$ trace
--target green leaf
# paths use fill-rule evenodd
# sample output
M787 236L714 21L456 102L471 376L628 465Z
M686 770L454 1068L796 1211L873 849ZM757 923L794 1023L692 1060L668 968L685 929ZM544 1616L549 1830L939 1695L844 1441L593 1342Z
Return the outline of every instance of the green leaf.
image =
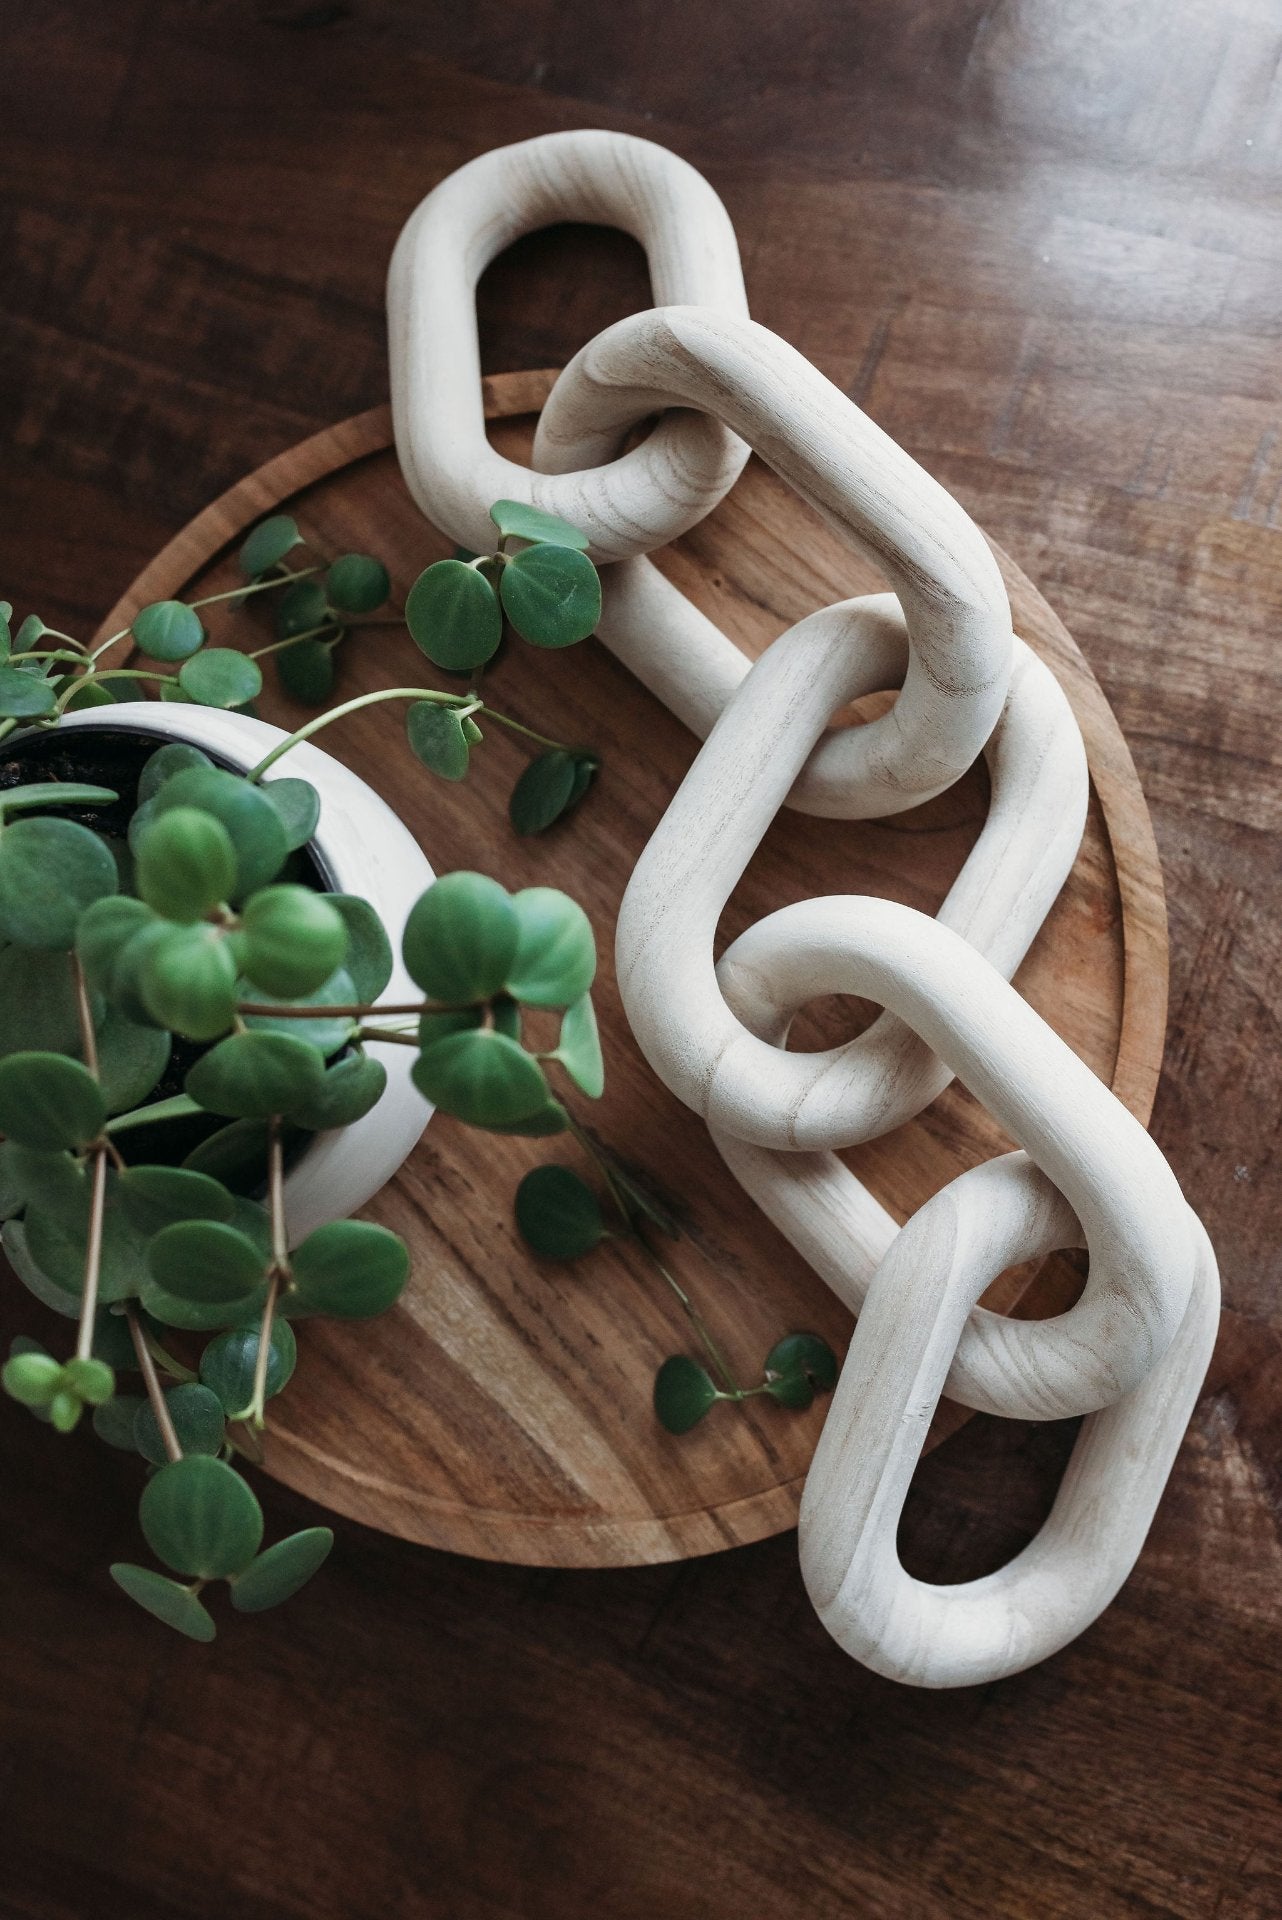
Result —
M215 816L194 807L175 807L150 819L137 841L135 874L137 889L146 905L172 921L193 922L233 894L237 879L236 853L227 830Z
M27 1146L46 1149L85 1147L100 1135L106 1119L105 1105L96 1080L82 1064L55 1053L20 1052L0 1061L0 1129L8 1138Z
M250 580L255 580L281 563L286 555L301 542L302 537L292 516L282 514L269 517L253 528L241 546L237 558L241 572Z
M541 754L530 761L516 782L509 800L509 818L517 833L528 836L543 832L570 811L585 790L595 765L591 760L559 748ZM587 767L587 778L581 780L581 770Z
M546 1137L566 1131L569 1126L569 1117L565 1108L553 1098L549 1098L544 1105L518 1121L501 1125L491 1125L487 1130L498 1134L523 1137Z
M409 1274L409 1256L404 1241L387 1229L370 1222L343 1220L324 1225L308 1235L290 1256L295 1287L285 1298L286 1311L293 1312L300 1306L308 1312L347 1318L367 1318L385 1311L399 1298Z
M12 649L11 621L13 609L9 601L0 601L0 660L8 660Z
M511 898L518 928L517 947L503 983L512 997L526 1004L549 1007L569 1007L590 989L596 970L595 940L585 911L566 895L554 889L540 887L523 890Z
M553 1056L583 1093L593 1099L600 1098L604 1090L604 1067L596 1018L590 995L586 994L568 1008L563 1016L557 1049Z
M373 1004L386 989L393 973L393 952L385 929L375 909L361 897L343 894L326 895L329 904L344 919L348 937L345 966L353 981L357 997L362 1004Z
M199 1365L201 1382L215 1395L227 1419L235 1419L247 1413L252 1403L256 1367L261 1343L261 1324L256 1321L220 1334L204 1348ZM287 1385L296 1364L296 1340L290 1323L278 1315L273 1320L266 1375L266 1398L272 1398Z
M437 562L422 573L406 597L405 622L418 648L434 663L448 670L465 671L481 665L494 656L502 636L502 612L492 586L477 570L455 559Z
M527 548L510 559L502 573L498 589L503 611L521 637L540 647L558 649L584 640L595 630L601 614L601 584L595 568L585 554L566 546L538 545Z
M178 675L179 685L187 696L198 704L219 709L230 709L240 707L253 700L262 689L262 673L256 661L232 648L208 647L185 663Z
M303 886L279 883L252 894L242 910L241 970L257 986L275 996L308 995L318 991L342 963L347 949L347 924L323 896Z
M83 1409L83 1404L76 1394L63 1388L54 1394L48 1406L48 1417L55 1430L63 1434L71 1433L79 1422Z
M654 1408L661 1425L671 1434L684 1434L700 1422L720 1395L712 1379L704 1368L684 1355L675 1355L664 1361L657 1374L654 1385Z
M62 1363L46 1352L25 1351L12 1354L0 1372L0 1384L8 1395L20 1404L33 1408L48 1406L61 1385L63 1373Z
M266 1264L258 1247L234 1227L219 1221L189 1219L177 1221L158 1232L149 1242L146 1255L149 1274L156 1285L173 1298L214 1306L239 1300L251 1293L264 1278Z
M98 1029L98 1078L108 1113L114 1115L129 1112L143 1103L161 1080L168 1066L172 1050L171 1036L166 1029L136 1024L115 1007L108 1009Z
M608 1234L598 1197L580 1177L566 1167L552 1164L531 1169L518 1185L515 1201L516 1223L523 1238L535 1253L548 1258L572 1260L591 1252Z
M107 1403L114 1396L115 1384L113 1369L96 1356L83 1357L77 1356L66 1362L62 1370L64 1385L85 1404L96 1407Z
M105 1361L115 1373L139 1371L139 1363L133 1344L128 1324L121 1314L108 1307L100 1307L96 1316L92 1349L94 1357Z
M790 1333L775 1344L765 1358L763 1373L769 1393L778 1403L802 1410L811 1404L817 1392L831 1391L836 1383L839 1369L836 1356L829 1344L820 1337L809 1333Z
M429 997L447 1003L469 1003L481 1001L500 991L516 954L519 925L511 896L496 882L478 873L460 871L441 876L419 899L409 914L403 938L403 956L410 975Z
M51 713L56 703L56 690L50 681L21 667L0 664L0 715L18 718L40 717Z
M266 1175L268 1128L264 1119L237 1120L213 1133L194 1147L182 1163L185 1169L209 1174L239 1196L251 1195L262 1188Z
M109 804L120 797L115 791L99 786L67 781L49 780L0 789L0 814L7 815L51 807L97 805Z
M175 600L156 602L141 609L132 622L131 633L140 650L151 659L168 663L185 661L198 652L205 640L205 631L197 614L190 606Z
M174 807L194 807L213 815L226 828L237 854L238 896L250 895L274 879L288 856L287 836L276 808L257 786L227 770L194 768L178 773L164 783L153 802L160 814ZM7 836L0 834L0 849Z
M114 1563L110 1569L111 1577L124 1592L141 1607L160 1621L195 1641L207 1643L215 1639L216 1629L214 1620L199 1598L187 1587L152 1570L128 1563Z
M416 757L433 772L450 781L461 781L469 771L470 748L458 710L419 700L409 707L406 716L406 730L408 742Z
M325 576L325 587L329 605L343 612L359 614L374 611L387 601L390 591L390 580L386 567L374 557L362 554L347 554L334 560Z
M119 1175L118 1189L126 1216L141 1233L150 1236L179 1221L198 1220L226 1222L232 1214L232 1196L219 1181L195 1171L163 1165L139 1165L125 1168Z
M213 1041L229 1031L234 1022L236 999L236 967L230 942L220 927L203 921L193 925L170 926L162 938L148 938L138 978L138 988L145 1011L163 1027L194 1041Z
M570 523L539 508L513 500L504 499L494 502L489 514L503 538L514 537L536 543L551 543L566 548L586 550L590 544L589 538Z
M115 989L115 964L124 948L140 930L156 924L155 916L142 902L129 896L113 895L101 898L90 905L81 916L76 933L76 952L90 985L109 994Z
M217 1455L224 1445L225 1423L221 1402L206 1386L192 1383L177 1386L165 1392L164 1399L184 1455ZM168 1456L156 1417L148 1400L144 1400L134 1420L134 1443L138 1452L154 1465L164 1465Z
M124 1451L137 1452L133 1429L136 1412L146 1404L146 1396L137 1394L117 1394L114 1398L94 1410L92 1424L95 1435L107 1445Z
M335 685L336 671L333 643L317 638L299 640L296 644L280 650L274 657L279 678L284 689L291 697L308 706L323 707Z
M264 1283L251 1293L233 1301L221 1302L196 1301L172 1294L147 1277L143 1281L140 1291L141 1302L150 1316L163 1326L191 1332L211 1332L238 1326L261 1313L267 1290Z
M141 771L138 787L138 801L141 806L155 796L166 781L183 771L210 768L213 764L205 753L193 745L183 742L169 742L150 755Z
M73 822L41 817L19 820L0 832L0 935L21 945L45 950L70 949L75 942L78 916L95 901L118 891L117 867L108 846L91 830Z
M163 1466L148 1483L140 1501L139 1518L145 1538L156 1556L176 1572L199 1578L226 1578L241 1572L257 1554L263 1531L263 1518L257 1499L241 1476L223 1461L200 1454Z
M41 951L17 946L0 947L0 1056L20 1051L76 1052L80 1036L77 1000L70 968ZM101 995L91 993L91 1009L100 1018L104 1008Z
M328 1527L313 1527L286 1537L261 1554L231 1584L232 1605L241 1612L258 1612L282 1603L300 1590L322 1565L332 1548L334 1535Z
M414 1064L411 1075L420 1092L436 1107L474 1126L497 1128L525 1120L543 1108L550 1097L541 1067L519 1044L493 1029L455 1033L431 1045Z
M4 1253L16 1276L32 1295L57 1314L70 1319L78 1319L80 1310L79 1293L60 1286L45 1273L30 1251L25 1222L11 1218L4 1223L0 1238Z
M37 647L41 638L50 632L39 616L33 614L27 616L22 622L13 641L13 650L20 652L30 651Z
M307 1041L269 1032L246 1032L230 1036L199 1059L187 1075L184 1090L206 1110L233 1118L264 1119L273 1114L288 1113L319 1095L323 1073L322 1056ZM0 1062L0 1076L6 1063Z
M89 1222L90 1184L87 1176L82 1176L78 1198L51 1196L49 1203L35 1199L28 1207L23 1224L27 1248L32 1260L55 1286L78 1296L82 1290ZM146 1273L145 1258L146 1241L128 1219L120 1197L118 1174L107 1172L99 1288L100 1299L107 1305L135 1295Z
M276 601L274 615L274 627L277 637L282 639L291 638L327 624L328 608L325 589L318 579L310 578L293 583Z
M284 827L288 849L293 851L306 845L315 832L320 817L321 803L319 792L306 780L295 778L279 778L262 784L259 789L276 810Z
M387 1073L382 1063L359 1051L355 1051L328 1068L324 1075L319 1092L309 1101L291 1111L288 1117L293 1123L310 1131L319 1132L350 1125L372 1110L386 1089Z
M244 1026L255 1032L275 1032L294 1039L304 1039L326 1059L345 1047L358 1028L359 1020L348 1014L300 1019L269 1013L243 1015ZM355 1002L355 991L350 975L340 967L317 989L307 994L298 994L277 998L243 980L238 985L238 997L243 1003L282 1008L303 1007L319 1008L349 1006Z

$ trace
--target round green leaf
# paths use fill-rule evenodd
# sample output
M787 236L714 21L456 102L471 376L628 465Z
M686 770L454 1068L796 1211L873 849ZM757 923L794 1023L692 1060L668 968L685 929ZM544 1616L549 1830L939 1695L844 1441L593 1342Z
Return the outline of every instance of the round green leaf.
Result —
M596 1018L590 995L585 994L567 1009L561 1024L558 1046L554 1055L580 1090L591 1099L600 1098L604 1090L604 1067Z
M20 718L40 717L51 713L56 703L57 695L53 683L42 676L18 667L2 664L0 668L0 716Z
M581 907L560 891L543 887L526 889L511 897L518 928L517 946L504 983L512 997L528 1005L567 1007L588 992L596 972L595 941L588 918Z
M307 1041L276 1033L251 1031L230 1036L199 1059L187 1075L184 1090L206 1110L233 1118L264 1119L274 1114L290 1112L319 1095L323 1074L322 1056ZM0 1076L6 1063L0 1062Z
M107 845L90 829L70 821L42 817L19 820L0 832L0 935L23 946L47 950L72 948L80 914L95 901L118 891L117 866Z
M230 709L242 706L253 700L262 689L262 674L257 662L235 649L208 647L188 661L179 671L178 680L183 692L197 704L220 709Z
M113 1369L95 1355L83 1358L78 1356L66 1362L63 1368L63 1384L85 1404L96 1407L107 1403L115 1392L115 1383Z
M158 690L162 701L173 703L188 704L195 704L190 697L183 689L176 676L166 676L160 682Z
M194 1455L163 1466L148 1483L140 1501L139 1518L145 1538L155 1555L176 1572L199 1578L227 1578L242 1571L257 1554L263 1531L263 1518L257 1499L241 1476L223 1461L204 1455Z
M255 985L276 996L307 995L319 990L343 961L347 945L346 923L324 897L301 885L283 884L265 888L250 896L242 911L241 969Z
M199 1364L201 1382L215 1395L227 1419L235 1419L247 1413L252 1401L256 1368L261 1341L261 1324L257 1322L236 1327L215 1337L204 1349ZM266 1398L273 1397L287 1385L296 1364L296 1340L289 1322L278 1315L273 1320L266 1374Z
M266 1176L268 1128L264 1119L241 1119L221 1128L196 1145L182 1163L185 1169L207 1173L240 1197L254 1194L262 1187Z
M148 1314L163 1326L191 1332L212 1332L241 1325L261 1312L267 1293L265 1282L249 1294L229 1302L196 1301L172 1294L147 1277L143 1281L140 1291L141 1302Z
M49 807L103 805L113 802L120 797L113 790L98 786L67 781L48 780L0 789L0 812L5 816Z
M301 542L301 536L293 517L282 514L269 517L253 528L243 543L237 556L240 571L252 581L280 564L286 555Z
M79 1292L60 1286L47 1275L30 1252L25 1221L10 1219L5 1222L0 1237L4 1253L16 1276L32 1295L57 1314L70 1319L78 1319L80 1310Z
M62 1364L46 1352L25 1351L13 1354L0 1372L0 1384L8 1395L20 1404L30 1407L46 1407L61 1386L63 1371Z
M491 1125L488 1130L499 1134L523 1137L539 1138L546 1137L566 1131L569 1126L569 1117L565 1108L555 1099L549 1098L544 1105L518 1121L501 1125Z
M348 941L344 964L352 979L358 1000L363 1004L373 1004L386 988L393 972L393 953L386 931L375 909L365 900L357 896L330 893L326 898L329 904L343 919L347 929Z
M314 638L301 640L274 655L277 673L283 687L292 698L307 706L320 707L327 701L333 689L336 676L335 651L331 643Z
M809 1333L791 1333L774 1345L766 1357L763 1370L768 1392L778 1403L794 1408L803 1409L811 1404L817 1392L831 1391L836 1383L839 1369L836 1356L829 1344L820 1337Z
M129 1112L143 1103L162 1078L170 1061L173 1042L167 1029L138 1024L128 1019L119 1009L112 1007L107 1010L97 1032L98 1057L98 1076L108 1113L114 1115Z
M416 757L431 770L447 780L462 781L468 772L470 751L462 720L457 710L420 700L409 707L406 717L406 730L408 742Z
M318 579L310 578L293 583L275 602L274 626L277 637L284 639L311 632L327 623L328 611L325 589Z
M140 774L138 786L138 802L140 806L155 796L166 781L178 773L192 769L208 769L214 764L203 751L193 745L183 742L169 742L152 753L144 764Z
M28 1252L41 1271L58 1287L79 1296L83 1285L90 1206L90 1183L86 1175L81 1180L78 1196L57 1196L48 1201L32 1200L23 1222ZM119 1176L109 1170L107 1177L98 1294L105 1305L136 1295L146 1274L146 1238L131 1224L120 1199Z
M261 784L260 790L276 810L284 827L288 849L293 851L307 844L315 832L321 809L320 795L309 782L296 778L280 778Z
M129 1452L137 1452L134 1437L134 1419L138 1410L147 1403L145 1396L137 1394L118 1395L95 1409L92 1422L94 1434L107 1445Z
M362 554L350 554L338 557L330 566L325 578L325 590L330 605L343 612L359 614L373 611L387 602L390 590L390 580L386 567L374 557Z
M287 836L278 811L256 784L225 770L193 768L175 775L163 784L152 803L159 814L176 807L194 807L209 813L221 822L232 840L237 859L239 896L249 895L273 880L288 856ZM0 849L5 836L0 835Z
M193 922L234 893L237 879L236 853L226 828L213 815L194 807L175 807L150 819L140 836L136 850L136 881L138 893L149 907L173 921Z
M23 1145L45 1149L85 1147L100 1135L106 1119L105 1103L95 1078L82 1064L55 1053L20 1052L0 1061L0 1132Z
M563 749L554 749L539 755L528 764L516 782L509 800L509 817L514 828L520 834L529 836L545 831L569 810L575 793L578 763L575 755Z
M13 945L0 948L0 1056L19 1051L77 1052L80 1035L77 1000L70 969L63 963L51 962L48 953ZM91 1006L96 1020L103 1014L102 996L91 992Z
M48 1405L48 1417L55 1430L63 1434L69 1434L78 1424L84 1407L78 1396L69 1390L61 1389L54 1394Z
M268 1012L243 1015L244 1025L253 1032L275 1032L294 1039L304 1039L327 1059L345 1047L357 1029L360 1021L348 1014L337 1014L327 1017L321 1014L304 1019ZM351 978L344 968L339 968L317 989L307 994L297 994L276 998L243 979L238 985L238 997L242 1003L281 1008L318 1008L350 1006L355 1003L355 991Z
M502 636L502 613L494 590L478 570L451 558L435 563L422 573L408 594L405 610L406 624L417 646L434 663L448 670L465 671L480 666L495 654Z
M515 555L504 568L498 585L502 608L518 633L531 643L544 648L561 648L582 641L594 631L601 614L601 586L595 567L584 553L565 546L535 545Z
M232 1214L232 1196L220 1182L199 1172L162 1165L143 1165L126 1167L119 1177L118 1189L125 1214L139 1231L150 1236L177 1222L191 1220L226 1222Z
M153 1236L146 1249L147 1268L154 1283L172 1297L213 1306L240 1300L253 1291L264 1277L265 1262L259 1248L233 1226L214 1220L187 1219L174 1222Z
M519 925L510 894L495 881L478 873L459 871L441 877L418 899L408 918L403 939L403 957L411 977L431 998L447 1003L473 1003L499 992L517 951Z
M306 1311L346 1318L365 1318L381 1313L397 1301L409 1274L409 1256L404 1242L388 1229L369 1222L345 1220L322 1226L306 1237L290 1256L295 1289L286 1297L290 1311L301 1305Z
M261 1554L231 1583L232 1605L241 1612L258 1612L282 1603L299 1591L321 1566L332 1548L334 1535L328 1527L315 1527L298 1532L278 1542Z
M580 1258L598 1245L608 1233L598 1198L591 1188L570 1169L555 1164L534 1168L520 1181L514 1202L518 1230L533 1251L545 1257L566 1260Z
M541 1067L519 1044L495 1030L478 1029L446 1036L421 1053L411 1072L416 1086L434 1106L474 1126L498 1128L523 1121L542 1109L550 1098Z
M319 1132L351 1125L373 1109L386 1089L387 1073L382 1063L359 1051L354 1051L327 1069L318 1092L312 1099L291 1111L288 1117L297 1125L310 1131Z
M139 974L138 988L145 1011L163 1027L194 1041L210 1041L228 1032L234 1021L236 1000L236 966L229 940L220 928L204 921L193 925L171 926L162 939L148 939Z
M691 1430L706 1414L719 1396L715 1384L705 1369L684 1355L667 1358L658 1371L654 1385L654 1409L661 1424L670 1434L679 1435Z
M184 1455L217 1455L225 1442L225 1423L222 1405L214 1394L204 1385L192 1383L176 1386L165 1393L165 1403ZM134 1443L137 1450L154 1465L163 1465L169 1457L150 1401L145 1399L134 1417Z
M118 1586L143 1609L160 1621L197 1642L208 1643L215 1639L216 1629L214 1620L199 1598L187 1587L152 1570L128 1563L114 1563L110 1569L111 1576Z
M185 661L197 653L205 640L205 632L197 613L190 607L180 601L166 600L144 607L134 618L131 629L133 637L141 651L151 659L166 662Z
M572 524L537 507L512 500L505 499L494 502L489 514L503 537L515 537L535 543L550 543L567 548L586 550L590 543L589 538Z
M119 988L117 967L124 950L138 933L159 924L149 908L141 901L128 896L112 895L96 900L81 915L76 928L76 952L90 984L113 999Z

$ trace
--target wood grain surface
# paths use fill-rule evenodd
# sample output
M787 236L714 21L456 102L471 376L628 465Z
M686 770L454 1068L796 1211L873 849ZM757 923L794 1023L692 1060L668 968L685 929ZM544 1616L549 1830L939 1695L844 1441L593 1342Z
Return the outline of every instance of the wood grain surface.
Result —
M346 1516L431 1546L540 1566L636 1565L746 1544L795 1525L804 1478L828 1401L793 1417L762 1401L678 1441L664 1435L650 1413L650 1381L667 1352L689 1349L689 1330L667 1290L631 1249L606 1249L574 1266L536 1260L514 1232L511 1198L524 1171L552 1159L594 1173L574 1144L481 1136L439 1117L393 1183L366 1211L408 1238L416 1277L399 1307L372 1326L309 1329L305 1365L271 1425L268 1471ZM597 927L601 961L595 993L607 1060L607 1098L578 1112L672 1206L688 1232L671 1259L745 1379L783 1331L813 1328L844 1349L849 1315L745 1196L696 1117L663 1087L639 1054L619 1005L612 946L622 888L696 749L692 736L597 644L558 656L513 643L486 676L487 698L528 725L595 746L605 767L581 813L545 840L516 840L504 804L525 751L496 727L463 785L431 780L404 747L401 713L378 707L329 731L323 743L371 782L411 826L438 871L475 866L510 884L558 884L582 902ZM1021 990L1142 1120L1150 1114L1166 1018L1167 932L1152 828L1125 744L1081 653L1029 581L1000 555L1020 634L1051 664L1072 696L1097 776L1087 832L1073 875L1018 977ZM237 583L234 550L262 514L287 506L320 552L375 551L390 564L396 605L425 564L454 550L411 501L395 459L387 410L375 410L304 442L238 484L181 530L105 617L98 638L120 630L148 600L218 593ZM756 459L725 503L660 563L752 655L806 612L883 583ZM987 780L980 769L943 798L880 822L850 824L784 814L726 914L726 939L790 899L864 891L934 910L983 822ZM954 1085L917 1120L845 1157L900 1221L964 1168L1011 1144L975 1099ZM436 683L404 631L373 627L343 648L335 701L388 684ZM486 407L498 451L524 459L551 373L490 378ZM989 1303L1032 1313L1058 1309L1080 1289L1080 1274L1060 1258L1002 1276ZM798 1030L801 1046L831 1045L857 1029L850 1003L830 1002ZM292 729L308 717L269 674L259 713ZM223 615L218 639L261 645L263 620ZM966 1411L949 1402L935 1422L936 1439L960 1426Z
M815 0L696 9L524 0L427 9L408 0L118 0L109 8L58 1L4 14L4 594L84 632L193 513L269 455L387 398L381 283L396 230L430 184L494 142L574 124L616 125L670 143L711 176L741 233L752 312L808 354L963 500L1060 612L1104 687L1136 759L1163 858L1172 936L1171 1019L1153 1127L1220 1252L1228 1306L1210 1381L1138 1569L1106 1616L1069 1650L1025 1677L952 1696L914 1695L856 1669L826 1638L803 1595L791 1536L673 1566L555 1574L480 1563L346 1524L325 1578L278 1615L228 1623L210 1650L167 1639L113 1597L105 1562L136 1551L133 1465L80 1439L61 1445L6 1403L0 1714L5 1845L0 1912L29 1920L341 1917L359 1920L769 1920L801 1910L825 1920L1270 1920L1282 1911L1279 1627L1282 1622L1282 1185L1277 1148L1282 417L1282 133L1276 95L1282 24L1272 0L1111 7L1102 0ZM1074 1431L975 1419L923 1464L903 1524L905 1563L936 1580L978 1573L1016 1551L1044 1515ZM637 250L605 235L562 232L525 241L482 284L487 366L542 368L645 298ZM270 1490L279 1530L318 1517L305 1498Z

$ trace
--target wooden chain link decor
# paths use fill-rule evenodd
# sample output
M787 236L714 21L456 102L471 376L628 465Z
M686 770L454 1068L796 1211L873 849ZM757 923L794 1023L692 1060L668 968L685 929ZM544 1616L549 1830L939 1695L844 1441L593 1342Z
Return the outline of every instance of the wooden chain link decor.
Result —
M734 232L714 191L687 164L648 142L595 130L548 136L485 155L443 182L410 218L393 257L389 294L396 446L408 486L424 512L458 542L483 547L495 497L521 498L580 525L606 572L600 638L706 742L636 866L619 913L616 959L625 1008L640 1048L666 1085L705 1119L736 1178L859 1318L805 1490L800 1521L801 1570L821 1619L844 1649L882 1674L929 1688L984 1682L1021 1670L1067 1643L1110 1602L1138 1555L1205 1372L1219 1314L1215 1255L1164 1159L1141 1125L1009 984L1070 873L1085 822L1088 778L1080 732L1054 676L1012 632L1006 589L983 537L956 501L801 355L748 317ZM656 308L613 325L580 351L557 381L539 422L533 472L503 459L486 442L474 308L475 283L488 262L518 235L560 219L622 226L646 247ZM778 639L755 665L644 558L710 513L735 481L751 448L882 575L891 591L816 610ZM911 1580L897 1560L897 1524L930 1418L943 1393L972 1407L1021 1420L1087 1415L1053 1512L1030 1545L999 1572L953 1587ZM849 821L894 815L950 787L983 753L992 795L984 828L935 919L885 900L842 895L787 905L750 928L715 962L721 912L780 806ZM899 1228L837 1156L837 1149L884 1135L920 1112L957 1075L1022 1149L966 1171ZM989 1282L1016 1261L1085 1246L1089 1275L1078 1303L1050 1320L1018 1321L977 1305ZM858 1039L819 1053L787 1050L789 1023L807 1002L829 994L860 994L886 1009ZM899 694L881 718L829 732L832 715L853 697L895 687ZM621 452L633 428L658 415L645 439Z

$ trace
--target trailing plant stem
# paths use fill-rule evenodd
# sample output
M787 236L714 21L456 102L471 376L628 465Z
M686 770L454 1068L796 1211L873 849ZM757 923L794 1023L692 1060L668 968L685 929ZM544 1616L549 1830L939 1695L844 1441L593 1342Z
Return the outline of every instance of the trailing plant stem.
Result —
M132 1307L127 1307L125 1316L146 1390L168 1459L173 1462L183 1459L183 1452L156 1369L155 1361L144 1337L142 1328Z

